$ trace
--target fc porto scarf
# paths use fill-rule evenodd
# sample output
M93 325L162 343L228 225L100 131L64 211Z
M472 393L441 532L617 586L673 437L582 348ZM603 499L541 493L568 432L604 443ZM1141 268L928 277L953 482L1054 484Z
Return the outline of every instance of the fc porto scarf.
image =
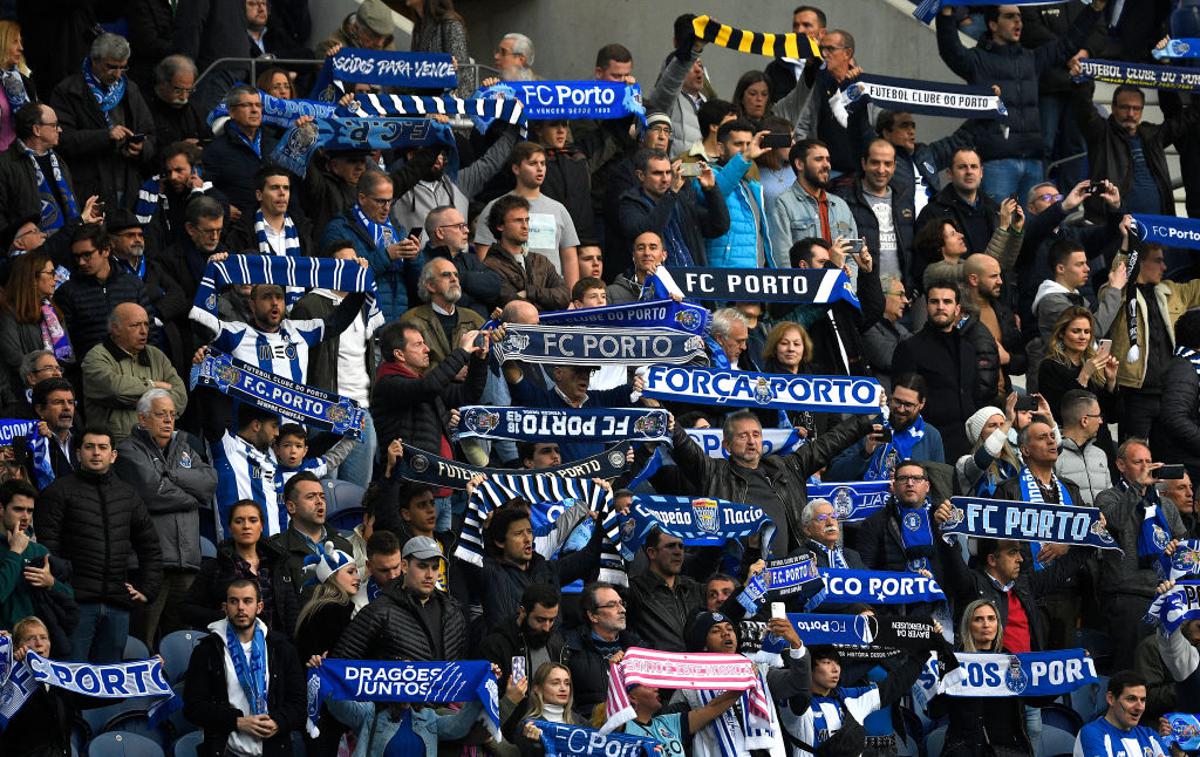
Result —
M935 580L916 573L843 569L819 568L820 573L825 582L825 591L810 603L815 606L825 601L841 604L863 603L868 604L890 604L929 603L945 600L945 595Z
M657 441L669 441L667 412L661 409L565 408L519 408L499 406L466 406L461 409L459 429L454 438L476 438L517 441L550 441L567 440L615 443L627 440L646 442Z
M805 304L829 304L841 300L862 309L849 278L842 269L791 269L707 268L689 267L684 268L660 268L655 275L657 279L664 270L687 299L726 302L745 301ZM663 283L669 291L671 285Z
M834 116L843 127L847 126L850 112L865 107L868 102L874 102L878 107L895 112L907 112L939 117L970 119L1006 120L1007 110L1001 98L988 87L905 79L868 74L862 74L852 82L846 85L830 98L829 105Z
M1166 246L1194 249L1200 249L1200 220L1145 214L1134 214L1135 227L1141 241L1160 244ZM1196 75L1200 77L1200 69L1196 69Z
M388 87L449 90L457 87L457 75L452 55L445 53L403 52L380 51L357 48L343 48L337 54L326 58L312 90L311 100L337 100L344 89L341 83L364 84Z
M1194 38L1176 38L1169 39L1164 47L1153 49L1152 54L1155 59L1191 59L1200 58L1200 39Z
M930 673L937 673L937 658L931 655L924 674L920 676L916 685L926 702L939 694L960 697L1047 697L1067 694L1081 687L1098 681L1093 661L1084 649L1059 650L1016 654L998 653L955 653L959 666L937 682Z
M931 620L902 617L838 614L806 614L788 613L787 618L806 645L863 646L874 646L913 650L935 650L945 643L940 634L935 634Z
M934 553L932 532L929 515L929 503L927 498L925 503L912 508L904 507L898 504L900 531L908 569L913 572L929 569L929 561Z
M1200 353L1195 350L1185 347L1181 345L1176 348L1175 355L1183 358L1189 361L1192 365L1198 376L1200 376Z
M704 341L702 337L662 327L610 329L602 327L505 324L505 338L493 344L492 354L500 362L515 360L541 364L597 366L611 365L640 366L657 364L680 365L696 360L704 354Z
M535 719L530 722L540 730L543 749L546 757L556 757L569 755L583 757L655 757L658 753L658 742L650 738L628 734L612 732L605 734L591 728L562 723L556 723Z
M762 455L782 455L792 453L806 442L797 429L777 428L763 428ZM723 445L723 431L718 428L690 428L685 430L689 437L699 445L708 457L728 460L728 451ZM809 487L810 499L814 498L811 483Z
M41 206L41 216L38 228L50 235L66 223L80 216L73 193L67 184L55 150L48 150L48 155L57 194L52 189L37 159L37 153L20 143L33 165L37 186L37 191ZM63 198L60 209L59 197Z
M126 87L126 80L123 73L112 85L106 86L102 85L96 77L92 70L90 57L85 57L82 64L82 73L84 80L95 100L107 123L111 126L112 122L109 114L120 102L124 98Z
M1200 69L1181 67L1173 67L1090 58L1080 58L1079 62L1081 69L1080 79L1092 79L1096 81L1119 85L1125 84L1162 90L1200 92Z
M514 474L511 469L492 468L470 465L438 456L407 444L403 444L404 455L400 475L405 479L427 483L440 487L463 490L469 481L477 475L482 475L490 479L496 476L509 475L532 478L555 477L612 479L621 475L626 467L626 457L632 445L626 442L605 451L597 455L553 468L535 470Z
M350 111L331 103L308 100L278 98L260 89L259 93L263 108L262 118L264 124L286 130L292 126L297 119L303 116L309 116L314 119L353 115ZM217 136L221 135L229 119L229 109L222 101L210 112L206 120L211 131Z
M998 0L986 0L982 2L975 0L921 0L913 12L913 16L925 23L932 21L940 8L945 7L973 5L979 6L1009 4L1021 6L1030 5L1043 5L1056 4L1061 0L1015 0L1003 3ZM1085 4L1090 5L1090 0L1085 0Z
M237 680L251 708L251 715L265 714L268 708L267 693L266 648L264 627L260 621L256 621L248 660L240 640L231 623L226 623L225 628L226 649L232 661Z
M1023 466L1018 473L1018 478L1022 501L1039 504L1045 504L1045 500L1039 483L1027 466ZM1073 505L1069 492L1056 475L1052 471L1051 476L1051 486L1056 487L1059 495L1059 504L1069 506ZM1040 549L1040 543L1036 541L1030 541L1031 554L1034 559L1034 570L1042 570L1041 563L1036 559Z
M721 23L706 15L698 15L692 21L693 32L697 38L717 46L744 53L780 58L821 58L816 40L797 33L762 33L739 29Z
M970 497L954 497L950 499L952 508L950 518L941 525L942 534L955 533L973 537L1034 543L1052 543L1120 551L1116 542L1099 521L1100 510L1093 507L1048 504L1043 502L998 500Z
M304 177L309 163L317 149L346 150L356 149L379 150L444 145L452 148L455 144L452 131L449 126L427 118L391 118L325 117L300 126L294 126L287 131L270 156L270 161L293 172L298 176Z
M1182 580L1177 582L1171 590L1156 596L1152 602L1144 619L1147 624L1160 627L1165 636L1174 633L1185 621L1200 617L1200 580Z
M400 240L401 236L389 218L382 222L377 222L367 216L359 204L355 203L352 208L352 212L357 223L370 237L376 246L382 245L388 247Z
M0 419L0 446L11 446L18 443L25 443L31 456L35 484L40 491L54 481L55 477L50 458L49 438L42 437L38 431L39 420L9 419Z
M840 523L858 522L864 520L885 507L890 497L890 480L876 480L874 481L811 483L807 485L808 501L824 499L830 502Z
M139 224L145 225L150 223L160 208L165 211L170 207L168 198L163 189L161 175L154 175L144 183L139 190L134 212ZM203 181L200 187L191 189L191 195L198 193L205 194L212 191L213 187L211 182Z
M634 116L644 124L645 112L639 84L593 80L581 81L539 80L526 82L506 81L479 89L472 97L478 100L517 100L522 104L525 118L529 120L584 119L609 120ZM485 133L495 118L488 115L471 117L478 129Z
M319 736L317 724L321 703L327 700L371 702L449 703L476 700L480 702L486 715L485 722L495 739L500 740L499 708L496 681L488 661L468 660L449 662L411 662L333 659L327 658L317 667L309 668L307 680L308 718L305 728L312 738Z
M255 219L254 226L259 252L263 255L300 255L300 243L297 229L290 216L285 213L284 218L284 229L285 241L283 250L276 250L272 248L268 240L268 226L261 208L255 211Z
M869 461L865 476L866 480L890 480L897 464L902 461L912 458L912 453L915 447L925 436L925 421L919 414L916 419L908 428L898 432L893 431L891 440L875 448ZM885 425L890 429L891 425L885 421Z
M1159 738L1168 748L1167 753L1170 754L1169 747L1173 744L1183 751L1190 753L1200 750L1200 718L1195 714L1174 712L1161 716L1170 724L1171 732L1168 736Z
M476 98L466 99L450 96L429 96L378 94L356 94L354 104L350 107L358 117L410 117L434 115L465 115L491 123L498 120L521 128L523 133L528 121L521 100L510 98Z
M671 299L657 300L599 307L574 309L541 313L539 317L539 325L557 325L600 326L612 328L643 327L657 327L670 328L691 334L704 335L707 331L709 314L706 309L693 303L677 302Z
M768 561L764 570L750 579L738 597L739 602L751 615L756 614L761 607L764 599L769 593L773 596L786 596L804 591L821 581L814 558L810 553L777 560Z
M764 543L770 544L774 533L774 526L762 507L716 499L637 494L634 498L633 505L628 514L612 513L603 521L607 534L625 560L632 561L649 531L656 527L691 544L722 544L726 539L743 537L763 532Z
M1157 572L1162 580L1178 580L1188 576L1200 576L1200 540L1180 540L1171 556L1162 554L1155 566Z
M189 384L194 389L197 385L210 386L229 396L300 423L354 439L360 439L365 425L365 412L354 400L294 382L222 353L210 351L199 364L193 366Z
M881 387L875 379L855 376L807 376L788 374L773 374L694 367L684 368L653 364L646 372L643 396L670 401L720 406L762 408L837 413L871 414L879 412Z
M19 109L29 102L29 98L20 71L14 66L9 69L0 72L0 85L7 100L12 114L16 113Z

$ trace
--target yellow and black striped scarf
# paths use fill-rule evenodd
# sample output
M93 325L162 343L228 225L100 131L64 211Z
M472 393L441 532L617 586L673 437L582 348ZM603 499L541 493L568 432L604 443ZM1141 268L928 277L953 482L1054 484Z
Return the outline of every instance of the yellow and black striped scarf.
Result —
M810 57L820 58L817 42L807 36L794 33L777 34L771 33L762 33L739 29L720 23L706 15L698 15L693 20L693 30L696 37L712 44L740 52L773 57L801 58Z

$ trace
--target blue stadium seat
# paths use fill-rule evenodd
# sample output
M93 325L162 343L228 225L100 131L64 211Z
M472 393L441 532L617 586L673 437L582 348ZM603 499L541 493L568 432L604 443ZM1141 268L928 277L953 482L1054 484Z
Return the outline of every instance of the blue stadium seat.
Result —
M350 482L331 479L327 479L322 482L326 493L327 509L327 523L340 530L351 530L362 522L362 501L365 491L362 487Z
M202 535L200 538L200 542L201 558L216 558L217 554L217 548L213 541Z
M165 757L163 749L151 740L133 733L109 732L94 738L88 746L88 757Z
M1041 708L1043 727L1041 738L1041 748L1038 753L1046 755L1069 754L1073 752L1076 736L1085 721L1078 713L1064 705L1054 704L1050 706Z
M148 647L141 640L131 636L127 636L123 654L123 660L144 660L150 658L150 653Z
M197 757L198 750L203 740L204 736L202 731L194 731L183 736L176 741L173 747L173 757Z
M137 697L126 700L116 701L110 705L102 707L82 710L82 717L88 729L88 737L94 738L109 730L115 730L113 724L138 717L145 718L152 701L149 697Z
M193 650L196 645L207 633L202 631L180 630L171 633L161 639L158 646L158 651L165 661L164 669L169 683L173 684L181 680L186 671Z

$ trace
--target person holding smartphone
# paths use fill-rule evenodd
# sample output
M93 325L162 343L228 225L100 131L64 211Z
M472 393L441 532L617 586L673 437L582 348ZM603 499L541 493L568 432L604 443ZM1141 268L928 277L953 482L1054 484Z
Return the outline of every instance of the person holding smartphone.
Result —
M39 595L40 591L54 592L57 602L74 607L74 593L70 585L56 579L51 569L49 549L32 540L32 520L38 494L32 485L22 480L9 480L0 485L0 587L9 586L8 592L0 592L0 628L11 628L22 618L36 614L46 614L43 610L45 598ZM59 641L66 643L66 634L74 628L59 628ZM55 620L55 616L47 615L49 622Z

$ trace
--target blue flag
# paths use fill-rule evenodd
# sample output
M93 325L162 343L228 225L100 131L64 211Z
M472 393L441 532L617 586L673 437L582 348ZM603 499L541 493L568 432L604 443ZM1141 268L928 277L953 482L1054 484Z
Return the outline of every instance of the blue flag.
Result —
M554 723L535 719L530 722L541 730L541 740L546 757L570 756L587 757L655 757L658 744L654 739L616 732L605 734L591 728L561 723Z
M373 702L416 702L443 703L479 701L487 717L486 721L495 738L499 739L499 712L496 680L488 661L470 660L450 662L414 662L332 659L327 657L320 666L308 669L308 732L314 738L319 735L316 724L321 703L327 700Z
M1200 249L1200 220L1170 216L1165 216L1142 214L1133 214L1137 234L1143 242L1157 243L1164 246ZM1200 75L1200 69L1196 69L1198 75Z
M665 299L597 307L540 313L539 323L545 325L578 325L605 326L614 328L635 327L665 327L699 335L706 334L708 322L708 310L696 304Z
M650 366L645 376L644 396L678 402L735 407L768 407L775 409L838 413L874 414L879 412L882 388L874 378L854 376L809 376L786 374L767 374L745 371L690 367L674 367L660 364Z
M830 482L811 483L807 484L808 500L825 499L830 502L839 521L843 523L856 522L864 520L885 507L890 495L889 480L876 481Z
M476 438L521 441L552 441L565 440L617 443L627 440L647 442L669 440L667 411L659 409L615 408L520 408L501 406L465 406L460 409L461 415L455 438Z
M344 90L333 83L339 82L411 89L452 89L457 86L457 76L453 58L449 53L403 52L381 51L355 48L343 48L335 55L326 58L312 90L311 100L337 100Z
M942 533L957 533L975 537L1031 542L1052 543L1121 551L1116 541L1100 523L1098 509L1091 507L1057 505L1045 503L1010 501L953 496L951 516L941 527Z
M1171 590L1156 596L1151 603L1144 619L1147 624L1161 627L1162 632L1167 635L1174 633L1185 621L1200 618L1200 580L1189 579L1177 581Z
M819 568L820 573L825 582L823 601L839 604L894 604L927 603L945 600L945 595L935 580L916 573L843 569Z
M1155 59L1189 59L1200 58L1200 38L1176 38L1169 39L1164 47L1153 49L1152 54Z
M684 540L685 544L721 544L727 539L748 536L769 529L762 537L768 545L774 532L774 525L761 507L709 498L698 498L637 494L628 515L612 514L604 520L604 525L608 535L624 559L632 561L649 531L656 526L666 533Z

